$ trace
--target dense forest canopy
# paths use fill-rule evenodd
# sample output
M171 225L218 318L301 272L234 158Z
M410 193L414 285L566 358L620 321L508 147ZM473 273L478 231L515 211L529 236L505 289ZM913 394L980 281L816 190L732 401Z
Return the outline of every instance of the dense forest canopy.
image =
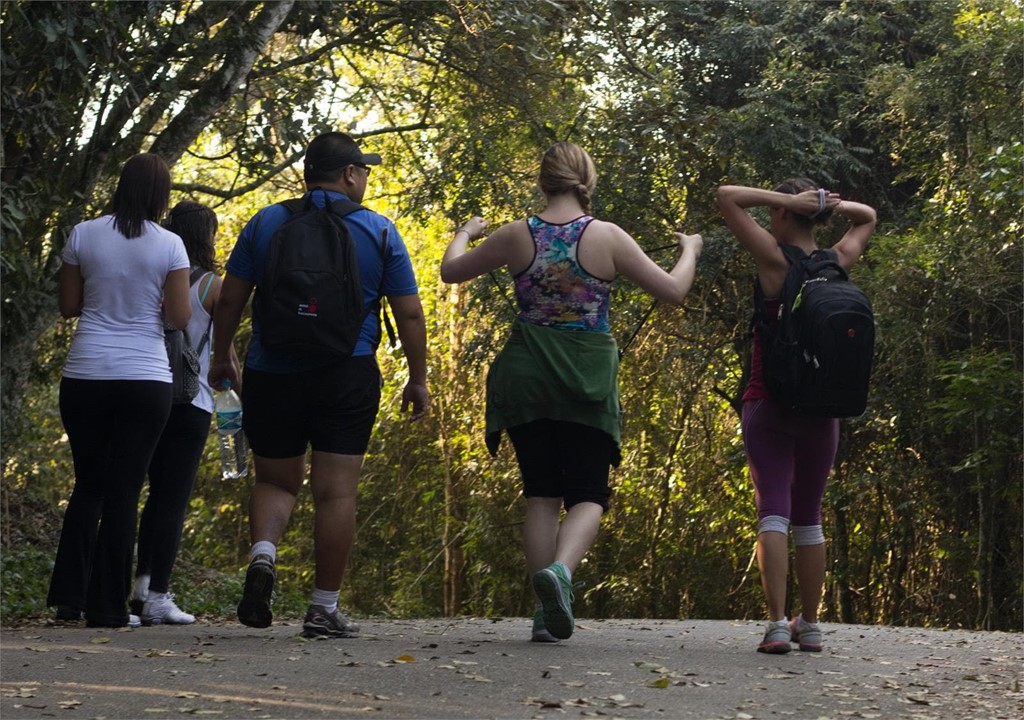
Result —
M429 323L432 415L418 426L402 422L394 405L405 369L397 350L379 350L388 387L361 485L359 537L342 601L359 614L524 614L530 594L518 548L522 508L514 459L507 447L492 460L482 443L482 378L512 319L508 278L499 273L459 289L441 284L436 268L452 229L471 213L502 223L537 208L535 177L539 155L554 140L573 140L591 151L600 172L594 214L622 225L665 267L672 261L670 229L703 233L706 244L694 290L681 310L658 306L624 281L617 284L612 328L623 347L624 459L603 534L581 570L583 616L761 617L755 564L753 490L745 468L737 412L746 372L752 267L723 227L712 198L719 183L770 185L798 174L878 209L879 229L854 277L875 303L878 341L871 400L864 416L846 421L825 508L830 567L823 618L830 621L1021 629L1022 601L1022 113L1024 16L1014 0L778 0L639 2L604 0L52 2L11 1L0 5L2 364L2 608L5 619L42 612L48 569L74 472L56 408L56 387L74 325L57 314L54 278L66 236L74 223L103 211L122 162L139 151L158 152L173 165L174 197L208 203L221 217L220 261L255 208L302 191L297 162L309 137L329 129L345 129L386 160L366 195L369 206L395 218L413 253ZM192 501L175 588L189 608L230 613L247 550L246 485L222 482L211 443ZM305 497L279 559L284 586L301 595L309 585L311 507ZM835 221L823 239L843 233Z

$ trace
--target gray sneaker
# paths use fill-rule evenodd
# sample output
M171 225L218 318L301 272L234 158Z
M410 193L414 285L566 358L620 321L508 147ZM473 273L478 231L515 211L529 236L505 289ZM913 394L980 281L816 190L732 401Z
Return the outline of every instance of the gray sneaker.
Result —
M270 626L273 617L271 609L271 603L276 576L274 563L270 556L265 554L258 554L250 563L246 575L242 598L237 608L237 615L240 622L247 626L257 628L265 628Z
M790 652L791 633L789 621L785 619L778 621L769 621L767 625L764 637L757 649L758 652L774 654L781 654Z
M816 623L808 623L804 621L801 615L791 621L790 628L792 641L798 644L799 650L806 652L822 652L822 632L820 626Z
M349 638L358 637L360 628L357 624L353 622L336 608L332 611L327 611L322 605L310 605L305 617L303 625L303 636L309 638L323 637L334 638Z

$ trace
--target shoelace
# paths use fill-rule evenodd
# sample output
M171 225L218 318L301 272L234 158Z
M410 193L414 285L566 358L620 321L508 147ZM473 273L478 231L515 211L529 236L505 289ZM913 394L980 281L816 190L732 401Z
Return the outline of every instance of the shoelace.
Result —
M585 581L574 581L576 582L571 582L569 592L569 598L570 602L575 602L575 590L582 590L586 585Z

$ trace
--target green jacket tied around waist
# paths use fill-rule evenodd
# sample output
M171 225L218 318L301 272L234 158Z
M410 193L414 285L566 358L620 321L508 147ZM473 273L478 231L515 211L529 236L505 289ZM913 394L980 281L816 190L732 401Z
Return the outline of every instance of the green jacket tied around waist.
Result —
M502 430L540 419L570 421L604 430L614 441L613 465L617 467L621 458L620 445L622 416L617 383L618 361L617 343L609 333L563 330L516 321L504 347L490 367L487 378L486 443L492 455L498 451Z

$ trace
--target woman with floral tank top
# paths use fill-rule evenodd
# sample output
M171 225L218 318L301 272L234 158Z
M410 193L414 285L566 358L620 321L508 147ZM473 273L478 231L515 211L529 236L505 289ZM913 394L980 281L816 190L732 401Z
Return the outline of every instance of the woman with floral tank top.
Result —
M615 276L622 274L659 300L680 306L690 289L702 246L702 236L674 233L683 254L669 273L649 259L630 235L614 224L590 216L591 196L596 186L596 171L590 156L575 144L560 141L548 149L542 158L538 183L547 203L539 214L501 226L470 251L468 243L483 236L489 222L473 216L455 233L439 268L443 282L462 283L504 266L514 278L519 314L507 342L490 369L487 380L486 440L493 455L505 430L514 447L523 480L526 511L523 534L526 563L538 600L534 615L532 641L551 642L570 637L574 630L572 576L596 537L602 516L610 504L609 468L620 463L621 412L617 383L618 356L616 342L609 332L609 297Z

